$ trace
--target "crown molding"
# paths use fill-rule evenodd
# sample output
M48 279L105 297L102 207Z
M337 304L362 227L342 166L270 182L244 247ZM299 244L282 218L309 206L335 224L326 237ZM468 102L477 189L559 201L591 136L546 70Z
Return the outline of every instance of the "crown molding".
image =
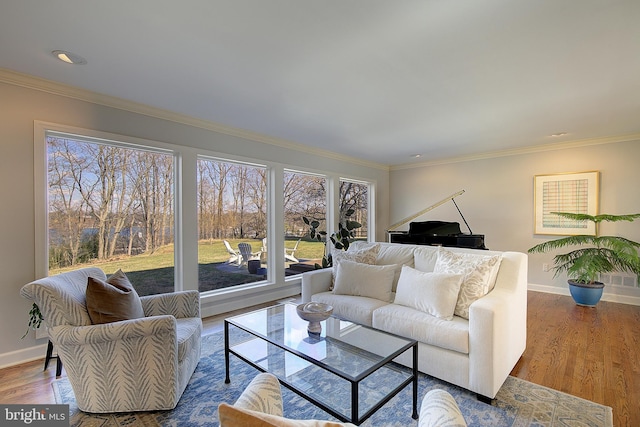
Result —
M449 158L410 164L394 165L389 167L389 171L419 168L440 165L480 160L503 157L545 152L590 146L616 143L640 140L640 134L631 134L629 135L587 139L524 147L520 148L488 152L472 155Z
M6 69L0 68L0 82L92 103L168 121L190 126L252 141L271 145L286 149L299 151L309 155L319 156L335 160L342 161L381 170L388 171L389 166L344 155L280 138L273 137L243 129L228 126L218 123L135 102L94 92Z

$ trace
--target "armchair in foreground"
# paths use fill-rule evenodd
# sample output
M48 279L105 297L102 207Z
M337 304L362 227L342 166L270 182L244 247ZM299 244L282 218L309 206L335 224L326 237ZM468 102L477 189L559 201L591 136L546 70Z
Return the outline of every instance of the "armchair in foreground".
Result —
M200 359L202 323L200 316L199 291L186 291L140 297L144 317L93 325L87 306L86 291L89 277L103 281L108 279L100 268L91 267L36 280L22 287L21 295L37 304L44 318L50 339L55 346L61 359L74 392L79 409L86 412L99 413L163 410L173 409L177 404Z

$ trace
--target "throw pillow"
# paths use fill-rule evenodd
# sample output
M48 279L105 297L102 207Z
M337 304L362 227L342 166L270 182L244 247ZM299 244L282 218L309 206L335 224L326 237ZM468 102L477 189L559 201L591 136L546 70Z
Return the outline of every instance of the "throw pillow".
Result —
M333 267L332 272L332 289L335 282L335 278L338 264L343 260L374 265L376 264L377 256L380 248L380 244L375 244L362 249L352 249L352 245L347 251L332 249L332 263Z
M455 314L466 319L469 319L469 306L478 299L487 294L494 287L502 257L499 255L490 256L465 253L455 253L439 247L437 260L434 268L434 272L441 273L447 273L462 274L464 276L455 310Z
M398 283L394 303L410 307L432 315L445 320L452 320L463 276L459 274L435 273L423 272L407 266L403 266Z
M137 293L122 270L119 270L104 281L91 277L88 278L86 293L86 302L89 315L93 324L101 324L145 317L140 299Z
M344 260L337 265L335 282L333 292L335 294L361 296L373 298L384 301L391 301L393 281L396 265L378 266Z
M273 426L282 427L333 427L354 426L353 424L316 420L293 420L278 416L236 407L222 402L218 407L218 416L221 427L269 427Z

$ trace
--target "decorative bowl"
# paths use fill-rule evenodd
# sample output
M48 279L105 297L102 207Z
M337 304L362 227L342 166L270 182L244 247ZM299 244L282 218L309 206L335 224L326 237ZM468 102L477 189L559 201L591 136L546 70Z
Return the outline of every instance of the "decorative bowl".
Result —
M333 311L333 307L327 304L314 302L310 302L297 305L296 309L297 313L300 318L309 322L308 328L308 332L312 334L319 335L322 329L320 322L325 320L330 317Z

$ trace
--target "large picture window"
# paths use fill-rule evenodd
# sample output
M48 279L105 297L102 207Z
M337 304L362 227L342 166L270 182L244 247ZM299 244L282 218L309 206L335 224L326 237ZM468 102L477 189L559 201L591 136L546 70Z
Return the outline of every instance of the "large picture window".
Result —
M367 183L341 179L340 182L339 207L339 221L344 224L347 219L347 214L350 213L349 220L355 221L363 225L354 231L356 240L367 240L369 227L369 184Z
M214 159L199 158L198 163L197 190L198 198L198 238L199 290L202 292L230 287L264 280L267 263L265 243L267 238L267 183L265 167L235 163Z
M325 248L323 243L309 238L309 230L303 221L303 216L320 222L320 229L326 230L326 221L327 181L326 177L317 175L293 171L284 171L284 220L285 274L290 275L299 274L311 268L316 263L321 263Z
M48 268L51 275L89 265L101 267L108 275L122 268L141 295L174 292L174 156L169 153L124 147L118 144L49 134L46 138L47 152L48 212Z
M334 233L339 216L351 208L354 212L352 219L362 224L357 237L365 240L371 231L371 183L341 178L336 175L202 149L36 121L34 127L35 230L36 236L35 270L38 278L90 266L100 267L108 276L122 268L140 295L147 295L193 289L203 292L203 314L238 308L250 298L253 302L279 295L290 296L300 279L298 274L313 267L324 255L324 243L311 239L303 217L320 221L320 229Z

